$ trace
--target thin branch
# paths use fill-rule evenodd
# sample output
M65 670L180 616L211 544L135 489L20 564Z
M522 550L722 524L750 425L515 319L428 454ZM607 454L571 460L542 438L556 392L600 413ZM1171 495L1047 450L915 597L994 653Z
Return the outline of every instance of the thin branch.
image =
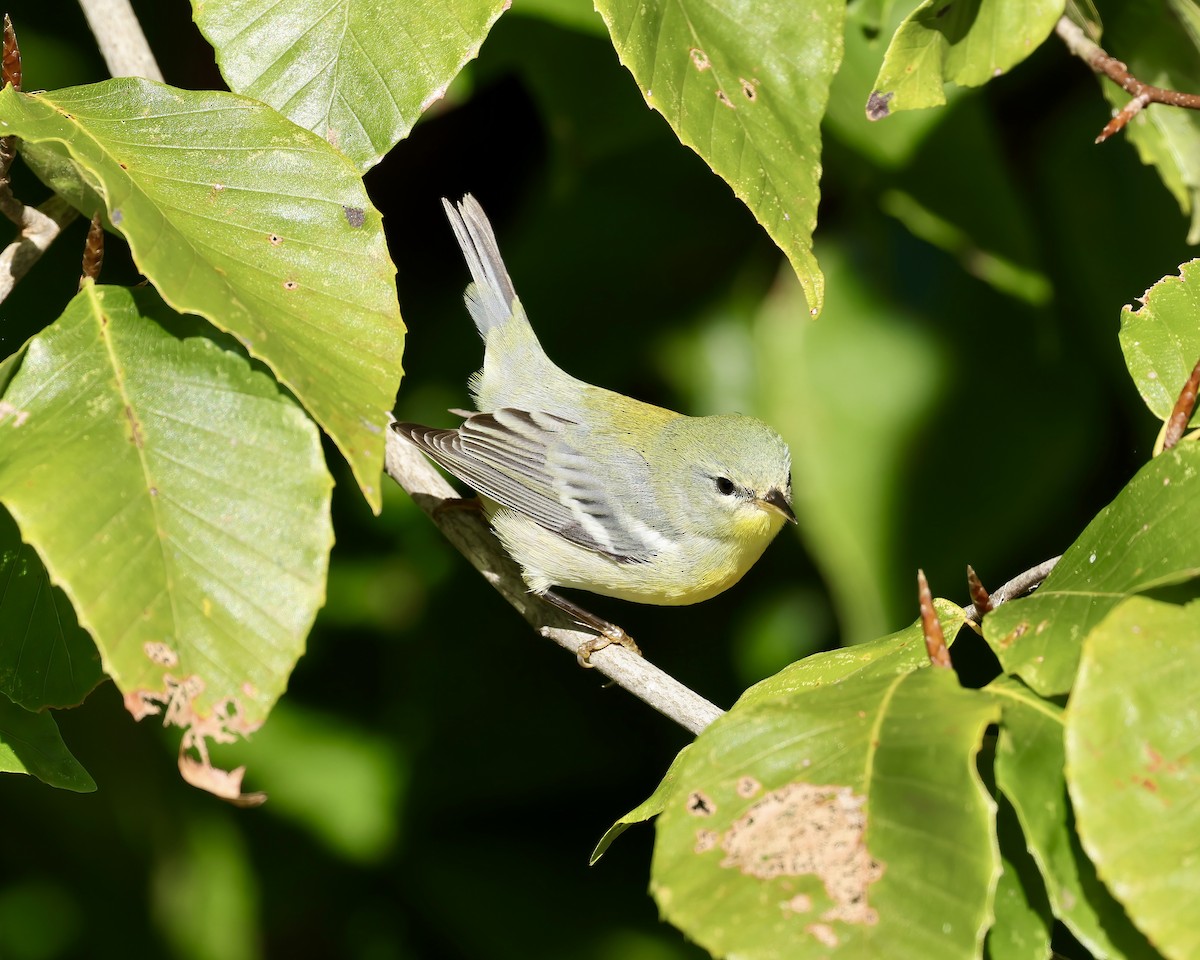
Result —
M113 77L134 76L163 82L163 75L153 55L129 0L78 0L110 72Z
M1064 15L1057 23L1055 31L1071 53L1085 62L1096 72L1107 77L1131 95L1132 99L1109 121L1095 141L1099 143L1123 129L1132 118L1151 102L1188 109L1200 110L1200 96L1162 88L1143 82L1130 74L1126 64L1112 57L1086 35L1081 27Z
M76 218L77 213L62 197L54 196L36 208L21 204L17 220L20 231L18 237L0 253L0 303L7 297L15 285L37 261L66 225Z
M1007 601L1021 597L1040 586L1061 558L1058 556L1043 562L1025 571L1006 583L990 594L990 601L993 608ZM978 622L982 615L978 613L974 604L964 609L965 617Z
M582 645L595 638L593 634L575 629L560 610L528 591L517 566L495 538L480 510L446 509L460 500L459 495L414 446L389 428L386 444L385 471L408 493L448 539L487 580L541 635L549 638L578 657ZM721 714L721 710L645 659L622 646L613 644L591 653L589 662L601 673L692 733L698 733Z
M1177 444L1182 437L1195 409L1198 391L1200 391L1200 361L1198 361L1191 374L1181 390L1175 405L1165 427L1162 445L1162 451L1169 450Z

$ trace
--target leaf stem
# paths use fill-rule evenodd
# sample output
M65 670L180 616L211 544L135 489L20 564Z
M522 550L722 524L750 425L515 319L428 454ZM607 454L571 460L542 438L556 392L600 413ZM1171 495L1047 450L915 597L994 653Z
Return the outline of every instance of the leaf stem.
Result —
M1131 99L1105 126L1094 142L1100 143L1124 128L1131 119L1151 102L1188 109L1200 110L1200 95L1184 93L1155 86L1139 80L1130 73L1126 64L1114 58L1088 37L1080 26L1064 15L1056 24L1055 31L1071 53L1085 62L1097 73L1107 77L1131 95Z

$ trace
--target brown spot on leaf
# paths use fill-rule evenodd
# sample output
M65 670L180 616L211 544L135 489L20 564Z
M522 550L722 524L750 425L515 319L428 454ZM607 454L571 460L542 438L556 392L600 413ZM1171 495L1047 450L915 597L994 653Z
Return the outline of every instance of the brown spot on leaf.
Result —
M697 854L702 854L716 847L720 835L715 831L704 829L696 830L696 840L693 851Z
M25 423L29 416L28 410L20 410L14 405L7 401L0 401L0 423L9 417L13 417L13 427L17 428L21 426Z
M833 929L828 924L818 923L814 923L805 927L805 931L825 946L831 949L837 947L839 943L839 939Z
M688 797L686 803L686 808L689 813L694 816L708 817L715 813L717 808L708 796L701 791L696 790L692 792Z
M893 92L883 93L874 90L869 96L866 107L867 118L872 121L880 120L890 114L890 102L894 96Z
M129 424L131 433L130 438L134 445L140 448L144 448L144 440L140 422L130 405L126 404L124 410L126 418Z
M738 780L736 788L738 795L747 799L757 794L762 788L761 783L754 778L749 776L744 776Z
M690 49L689 54L694 65L697 70L702 72L710 68L711 64L709 59L703 50L694 47Z
M209 713L200 713L195 702L205 689L205 681L195 674L180 678L164 671L162 690L139 688L125 693L124 700L126 709L139 721L148 716L163 715L163 726L177 726L183 729L178 760L181 776L189 783L241 806L255 806L265 801L266 795L260 793L242 794L241 785L245 767L227 771L213 767L209 757L208 740L227 745L247 736L258 728L259 724L247 721L237 699L229 698L214 705Z
M723 104L731 109L736 109L727 94L722 90L717 90L716 93L717 99Z
M821 880L834 905L821 916L822 921L840 920L847 923L876 924L879 914L867 904L868 887L882 876L886 866L870 856L863 841L868 819L863 808L867 799L845 786L791 783L766 795L731 825L720 842L726 854L720 866L739 869L745 875L767 880L786 876L814 875Z
M1022 622L1015 626L1013 630L998 641L998 645L1003 649L1006 649L1029 630L1030 626L1029 622Z
M365 221L365 212L362 208L347 206L343 206L343 210L348 223L353 228L357 229L362 227Z
M276 234L272 233L268 235L268 242L273 246L281 246L284 242L282 237Z
M154 663L167 667L174 667L178 665L178 655L169 645L163 642L146 642L143 646L144 654Z
M806 894L798 894L780 905L784 910L796 913L806 913L811 911L812 907L812 898Z
M297 281L288 279L283 282L283 288L287 291L294 291L298 289L299 285Z
M742 90L743 94L748 101L753 102L757 99L757 83L743 78L739 78L742 85Z

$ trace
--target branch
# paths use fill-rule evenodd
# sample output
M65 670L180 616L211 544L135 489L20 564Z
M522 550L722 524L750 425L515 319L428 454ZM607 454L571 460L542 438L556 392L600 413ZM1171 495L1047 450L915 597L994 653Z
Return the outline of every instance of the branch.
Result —
M13 218L20 228L18 238L9 244L0 255L0 303L7 297L15 285L37 261L65 226L77 216L77 212L61 197L52 197L38 207L32 207L21 204L7 194L4 213ZM15 208L8 207L8 202L15 204ZM15 212L15 218L9 212L11 208ZM1 190L7 193L7 184Z
M1043 562L1025 571L1006 583L990 594L990 603L993 608L1007 601L1021 597L1040 586L1061 558L1061 555ZM978 622L981 618L974 604L963 609L967 619Z
M517 566L493 535L480 510L447 509L445 505L462 501L458 494L415 447L389 428L386 441L385 470L435 523L447 539L538 632L578 656L581 647L595 636L575 628L560 610L528 591ZM596 669L664 715L696 735L721 714L721 710L642 657L615 643L590 654L589 662Z
M1126 64L1112 57L1086 35L1081 27L1063 15L1056 24L1055 31L1071 53L1085 62L1097 73L1106 76L1131 95L1132 99L1109 121L1095 141L1099 143L1123 129L1132 118L1151 102L1200 111L1200 95L1183 93L1144 83L1130 74Z
M146 40L129 0L79 0L81 6L111 75L115 77L132 76L163 82L163 75Z

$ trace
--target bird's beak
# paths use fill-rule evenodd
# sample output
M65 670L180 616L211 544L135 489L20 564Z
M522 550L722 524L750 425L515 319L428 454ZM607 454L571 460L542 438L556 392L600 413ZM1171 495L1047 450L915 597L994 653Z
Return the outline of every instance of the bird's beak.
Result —
M782 515L786 520L792 523L797 523L797 519L786 495L778 489L773 488L762 496L755 499L764 507L775 511Z

